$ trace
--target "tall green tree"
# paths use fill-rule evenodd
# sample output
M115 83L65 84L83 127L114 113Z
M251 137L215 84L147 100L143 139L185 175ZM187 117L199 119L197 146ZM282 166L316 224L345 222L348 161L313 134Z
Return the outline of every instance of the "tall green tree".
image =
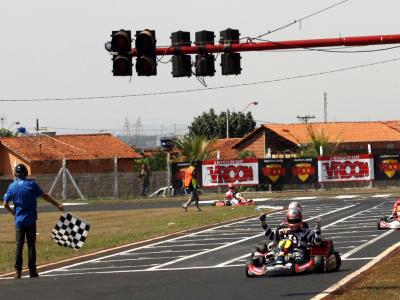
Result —
M13 132L7 129L3 128L1 128L0 131L0 137L12 137L17 135Z
M340 146L340 142L338 138L336 138L336 141L331 141L329 136L322 130L318 131L314 129L311 125L307 126L307 131L310 138L310 142L306 145L300 148L301 155L304 156L317 157L320 153L320 147L324 148L323 149L324 155L330 156L337 154L339 146Z
M229 112L224 111L217 115L214 110L215 109L210 109L209 112L203 112L200 116L195 117L193 121L189 127L189 136L200 137L202 136L208 139L221 138L225 138L227 135L227 118L228 116L229 133L229 137L242 137L249 133L255 129L256 123L253 118L250 111L245 114L242 112Z
M203 160L207 159L210 153L210 150L213 140L209 140L203 136L198 137L194 136L187 135L180 137L176 140L176 147L180 150L180 154L177 159L181 161L196 161Z

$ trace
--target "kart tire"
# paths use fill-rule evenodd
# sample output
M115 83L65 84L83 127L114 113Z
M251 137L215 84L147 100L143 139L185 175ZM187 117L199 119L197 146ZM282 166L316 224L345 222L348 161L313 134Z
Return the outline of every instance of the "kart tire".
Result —
M251 278L255 277L255 275L249 274L248 271L248 266L253 264L253 260L252 258L248 258L247 260L245 269L246 275L247 278Z
M322 273L324 272L325 264L325 260L323 256L317 255L319 256L315 256L314 261L314 268L316 273Z
M265 258L264 256L260 256L256 258L252 258L252 262L251 263L256 267L260 267L264 265L265 263Z
M382 226L381 228L380 223L382 221L387 221L385 219L387 218L380 218L377 223L377 228L378 230L382 230Z
M332 270L334 271L338 271L341 265L341 259L340 254L336 251L334 251L334 255L336 260L336 267Z
M266 253L268 249L268 247L266 243L262 243L264 244L260 244L258 248L260 253Z

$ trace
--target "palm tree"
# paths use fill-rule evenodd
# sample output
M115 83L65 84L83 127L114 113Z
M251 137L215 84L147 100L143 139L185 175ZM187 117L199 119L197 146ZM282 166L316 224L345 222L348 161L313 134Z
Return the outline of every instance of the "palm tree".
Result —
M314 157L318 156L320 152L320 148L321 146L324 152L324 155L331 156L337 154L338 148L341 142L337 137L335 142L331 142L328 135L321 129L320 131L316 131L311 125L306 126L308 134L310 138L310 142L300 148L301 156L305 156Z
M194 136L184 135L186 136L179 137L176 141L176 147L180 150L180 154L177 159L179 162L184 160L188 161L199 161L207 159L209 156L213 140L209 140L203 136L198 137Z

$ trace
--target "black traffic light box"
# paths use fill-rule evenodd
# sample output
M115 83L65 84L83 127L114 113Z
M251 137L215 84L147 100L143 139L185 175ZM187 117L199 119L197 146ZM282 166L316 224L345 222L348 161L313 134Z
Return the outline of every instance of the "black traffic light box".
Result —
M113 76L132 76L132 53L131 55L132 46L131 31L122 29L118 31L112 31L111 38L112 36L111 45L111 51L114 52L112 60L113 62Z
M139 76L152 76L157 75L157 69L156 42L155 31L153 30L146 29L141 31L136 31L136 37L135 46L137 54L136 67L136 71Z

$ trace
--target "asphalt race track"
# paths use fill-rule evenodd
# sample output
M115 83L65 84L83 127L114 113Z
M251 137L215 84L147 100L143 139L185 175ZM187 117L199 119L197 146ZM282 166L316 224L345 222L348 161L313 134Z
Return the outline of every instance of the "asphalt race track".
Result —
M317 218L322 218L322 232L324 237L333 239L336 249L340 252L343 262L341 269L337 272L320 274L309 274L289 276L251 278L245 276L245 260L254 246L264 239L260 223L256 217L162 241L115 254L41 273L41 278L16 280L0 280L0 299L86 299L281 299L309 299L323 291L344 277L365 265L380 253L399 240L398 231L378 231L376 224L379 217L389 214L395 198L392 194L363 196L345 195L321 199L310 197L296 198L303 203L304 218L313 229ZM270 214L266 220L274 226L281 222L285 213L281 211ZM265 202L269 205L285 205L294 198L283 200Z

